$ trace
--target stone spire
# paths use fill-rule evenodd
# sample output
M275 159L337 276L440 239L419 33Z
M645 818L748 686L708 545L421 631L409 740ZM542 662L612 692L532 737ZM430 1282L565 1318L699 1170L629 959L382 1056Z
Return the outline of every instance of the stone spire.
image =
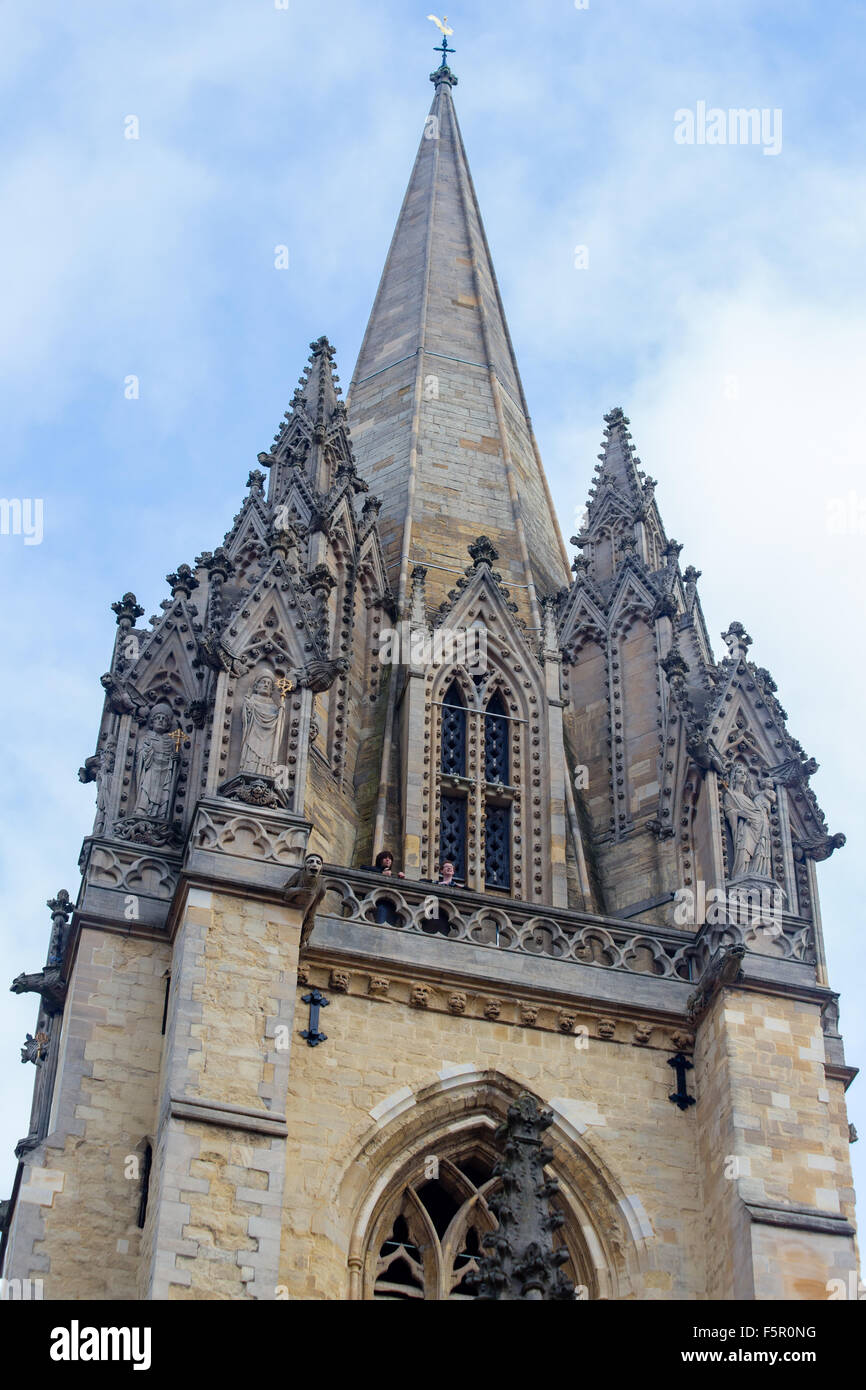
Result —
M428 600L435 607L453 583L453 571L463 572L468 544L482 531L490 535L498 550L505 583L513 586L524 619L540 627L539 596L559 589L568 579L568 564L534 436L453 103L454 73L442 66L431 75L435 93L350 388L349 417L359 471L383 498L380 526L391 583L404 611L408 602L412 566L419 562L429 567Z
M311 354L274 441L271 451L257 456L262 465L273 469L268 500L273 503L282 502L292 467L300 468L314 492L327 493L339 469L353 471L352 451L346 426L347 414L334 364L335 349L324 336L310 344Z

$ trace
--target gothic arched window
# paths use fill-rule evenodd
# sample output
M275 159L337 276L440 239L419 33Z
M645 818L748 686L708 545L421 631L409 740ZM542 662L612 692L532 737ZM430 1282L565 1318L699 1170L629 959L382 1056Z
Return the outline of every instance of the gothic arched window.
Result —
M368 1257L368 1295L377 1300L461 1301L476 1298L475 1291L465 1285L466 1274L477 1269L477 1257L484 1252L482 1236L496 1229L497 1221L487 1208L487 1197L500 1186L500 1179L493 1176L493 1158L479 1145L472 1144L446 1158L428 1154L419 1160L417 1172L394 1193L374 1225ZM571 1252L572 1240L566 1225L555 1237L556 1244L565 1243ZM573 1258L563 1268L578 1283ZM570 1220L570 1213L560 1197L554 1203Z
M458 683L453 681L446 692L443 702L441 734L441 771L447 775L466 776L466 710Z
M511 884L511 805L492 805L488 803L485 808L484 831L484 863L485 887L510 890Z
M497 691L490 700L485 711L485 780L489 783L510 785L510 748L509 723L504 701L501 692Z
M501 691L495 691L488 702L484 714L484 778L486 786L483 826L484 846L484 886L507 891L511 890L511 851L512 811L511 804L502 788L511 788L511 745L510 724L504 698Z

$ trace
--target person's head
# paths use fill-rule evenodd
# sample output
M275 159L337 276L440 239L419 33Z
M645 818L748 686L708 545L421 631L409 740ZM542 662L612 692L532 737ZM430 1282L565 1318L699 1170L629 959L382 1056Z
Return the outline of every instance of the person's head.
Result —
M253 686L254 693L268 696L272 693L273 685L273 679L269 674L265 673L257 678Z
M441 876L446 879L454 878L455 872L455 866L453 862L447 860L442 862L440 869Z
M745 766L740 762L736 762L733 766L731 773L731 780L733 787L738 788L745 785L747 775Z
M393 856L391 852L383 850L376 856L375 863L375 868L381 872L391 871L393 867Z

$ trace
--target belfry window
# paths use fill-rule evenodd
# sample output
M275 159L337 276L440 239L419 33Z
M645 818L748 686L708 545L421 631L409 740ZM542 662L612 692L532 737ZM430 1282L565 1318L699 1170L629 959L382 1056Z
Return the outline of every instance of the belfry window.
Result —
M444 774L456 776L466 776L466 710L458 685L455 680L449 687L443 700L441 739L441 769Z
M511 886L511 806L488 805L485 812L484 833L484 850L485 886L509 890Z
M500 692L496 692L488 703L485 713L485 780L489 783L510 785L510 750L509 723L504 701Z
M466 868L466 844L467 802L465 797L442 794L440 806L440 863L450 860L455 865L455 878L465 882Z

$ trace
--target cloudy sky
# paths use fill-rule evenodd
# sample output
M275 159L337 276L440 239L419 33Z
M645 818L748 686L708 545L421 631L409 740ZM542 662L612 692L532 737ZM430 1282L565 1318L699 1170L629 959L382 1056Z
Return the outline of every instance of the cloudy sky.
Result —
M42 543L0 534L5 675L0 692L3 779L0 979L42 966L50 921L43 902L61 886L77 891L77 856L93 814L93 788L79 785L75 771L93 749L114 628L109 603L133 588L149 615L167 593L163 575L219 542L287 405L313 338L328 333L348 382L430 101L435 32L423 3L276 0L212 0L208 3L15 0L0 11L0 164L5 210L0 229L0 397L4 441L3 496L43 499ZM622 404L669 530L703 574L700 592L712 635L739 618L754 637L753 658L773 673L794 734L822 766L813 783L831 827L848 833L848 847L819 868L832 985L842 991L842 1026L851 1063L866 1055L863 971L863 627L866 527L864 335L863 7L787 0L591 0L585 9L568 0L484 1L451 11L458 111L542 454L567 537L586 495L607 409ZM26 1133L33 1073L17 1052L35 1017L33 997L9 997L0 1022L0 1196L12 1187L14 1142ZM677 143L676 111L766 109L776 144ZM866 1139L866 1091L854 1082L850 1114ZM275 269L275 246L288 247L288 269Z

